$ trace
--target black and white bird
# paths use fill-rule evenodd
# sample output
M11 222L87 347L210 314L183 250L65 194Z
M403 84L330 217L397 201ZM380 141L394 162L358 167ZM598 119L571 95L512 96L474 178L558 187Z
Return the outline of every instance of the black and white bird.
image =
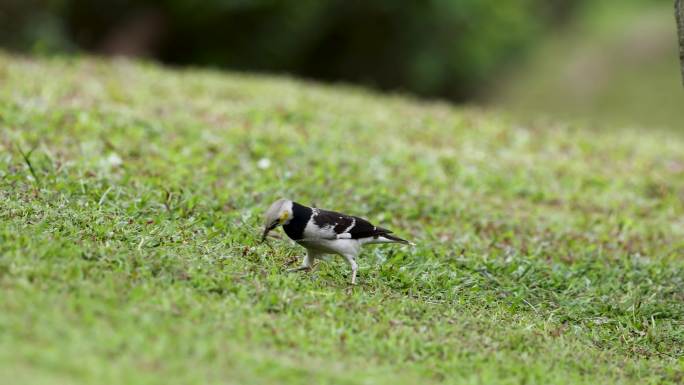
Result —
M356 277L358 266L356 260L361 251L362 246L368 244L389 243L412 244L406 240L391 235L392 231L374 225L362 218L348 215L337 212L308 207L286 199L280 199L272 204L265 214L265 227L262 238L264 241L270 231L282 225L287 236L306 249L307 253L301 266L288 271L308 270L312 267L314 259L326 254L338 254L346 259L352 270L352 284L356 284Z

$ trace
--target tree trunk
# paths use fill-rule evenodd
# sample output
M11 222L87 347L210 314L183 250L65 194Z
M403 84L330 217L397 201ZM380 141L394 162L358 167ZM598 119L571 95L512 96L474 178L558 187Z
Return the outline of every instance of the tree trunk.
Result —
M684 83L684 4L684 0L675 0L675 15L677 22L678 33L679 49L680 63L683 85Z

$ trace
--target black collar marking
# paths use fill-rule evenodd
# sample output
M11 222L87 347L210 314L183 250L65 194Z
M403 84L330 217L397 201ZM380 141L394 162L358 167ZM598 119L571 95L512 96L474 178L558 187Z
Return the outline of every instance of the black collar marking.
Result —
M292 201L293 216L289 223L283 226L285 233L293 240L299 240L303 239L304 230L312 215L313 211L311 208L302 205Z

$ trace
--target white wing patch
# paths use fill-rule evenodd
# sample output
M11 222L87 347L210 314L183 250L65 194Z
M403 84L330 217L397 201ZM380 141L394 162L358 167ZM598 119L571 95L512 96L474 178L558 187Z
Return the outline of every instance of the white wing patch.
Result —
M348 232L356 225L356 219L352 217L352 223L345 229L344 229L342 233L338 234L337 235L337 239L352 239L352 235ZM342 217L339 218L342 219Z
M305 227L303 235L305 240L316 239L336 239L336 235L334 231L334 226L329 225L322 227L316 226L314 219L319 213L319 209L315 208L311 208L313 212L311 217Z
M348 233L356 224L356 219L354 218L352 218L352 222L351 225L346 228L343 232L344 233Z

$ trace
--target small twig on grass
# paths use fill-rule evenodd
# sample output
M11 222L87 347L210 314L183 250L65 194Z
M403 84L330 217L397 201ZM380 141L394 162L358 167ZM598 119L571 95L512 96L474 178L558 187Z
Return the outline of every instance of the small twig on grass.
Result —
M171 212L170 202L171 198L171 193L169 190L165 189L164 190L164 198L163 203L167 211L167 212Z
M538 309L537 311L536 307L526 300L527 299L522 298L522 301L526 304L531 307L534 312L534 313L538 314Z
M98 206L102 206L102 205L104 202L108 193L112 190L113 187L111 185L101 196L101 197L98 202Z
M15 145L18 151L22 157L25 163L28 167L30 172L34 179L39 185L40 183L40 179L37 174L34 168L30 159L31 156L34 151L37 147L37 144L33 146L29 152L27 153L22 150L21 146L17 144L18 145Z

